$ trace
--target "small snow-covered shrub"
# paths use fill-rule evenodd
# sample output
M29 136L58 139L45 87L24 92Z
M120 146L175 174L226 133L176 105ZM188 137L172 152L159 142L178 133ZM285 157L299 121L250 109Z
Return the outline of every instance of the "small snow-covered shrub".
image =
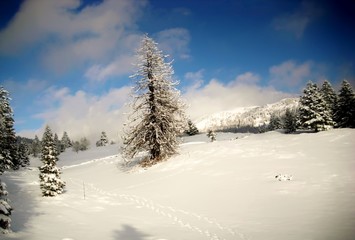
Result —
M8 192L6 190L6 184L0 181L0 233L7 233L11 231L10 228L11 221L10 217L12 209L12 208L8 202L7 196Z

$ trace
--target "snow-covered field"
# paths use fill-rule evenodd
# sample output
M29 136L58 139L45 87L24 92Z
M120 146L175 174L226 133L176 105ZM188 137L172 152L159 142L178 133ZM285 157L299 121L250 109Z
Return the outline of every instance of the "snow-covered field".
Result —
M253 135L223 134L217 135L217 142L210 143L205 135L186 137L181 147L181 153L167 161L145 170L135 167L131 168L123 167L117 145L100 148L94 148L85 152L76 153L69 151L61 155L61 160L57 163L63 167L62 179L67 182L65 194L52 198L42 198L40 192L37 166L38 162L34 161L31 169L5 173L2 178L7 184L13 208L12 223L13 234L1 235L1 239L52 240L106 239L119 240L207 239L304 240L310 239L329 240L350 240L355 238L355 129L338 129L325 132L288 135L277 132ZM293 181L277 181L274 176L278 174L293 174Z

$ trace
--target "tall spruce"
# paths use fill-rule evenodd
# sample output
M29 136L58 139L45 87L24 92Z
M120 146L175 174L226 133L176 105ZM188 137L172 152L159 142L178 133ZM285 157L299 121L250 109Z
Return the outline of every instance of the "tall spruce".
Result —
M10 105L10 101L9 92L0 85L0 155L2 159L0 159L0 171L8 169L11 167L15 169L19 168L19 163L17 160L17 153L16 138L15 134L14 125L13 111Z
M341 85L339 92L337 106L335 113L335 119L337 127L342 127L340 128L349 127L354 128L355 126L355 95L353 90L352 87L348 81L344 80Z
M41 160L43 164L40 168L39 166L40 173L39 175L40 181L40 185L42 192L42 196L55 196L64 192L65 182L60 179L60 175L61 173L60 169L55 165L58 159L57 154L55 148L53 136L52 132L49 126L46 126L45 131L43 135L42 142L42 153Z
M133 90L133 99L131 105L133 110L129 118L129 122L125 130L126 134L124 138L123 156L127 159L131 159L137 155L140 151L145 151L149 154L140 164L144 166L149 166L158 162L164 160L178 152L178 135L182 133L185 129L186 121L184 110L184 105L180 99L180 94L176 87L178 83L172 79L173 71L171 62L166 62L166 56L158 49L157 44L153 39L145 35L137 52L137 72L130 77L135 81L135 86Z
M337 106L337 95L335 91L329 81L325 80L322 85L320 91L322 95L324 100L325 100L327 109L330 111L333 121L335 118L335 113Z
M331 113L327 107L326 103L321 94L316 84L315 84L310 81L307 85L303 92L304 94L300 98L299 119L298 119L300 127L307 129L312 129L316 131L316 132L326 130L332 127L334 124L332 120Z

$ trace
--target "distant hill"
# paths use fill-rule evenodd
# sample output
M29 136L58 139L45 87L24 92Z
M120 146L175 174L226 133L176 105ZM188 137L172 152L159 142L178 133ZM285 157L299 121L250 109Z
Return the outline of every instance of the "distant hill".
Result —
M205 132L210 129L217 131L225 131L246 132L244 131L257 132L261 128L267 125L270 120L270 116L274 113L281 116L285 113L287 108L294 109L298 107L299 102L299 98L287 98L278 102L261 106L243 107L228 111L219 112L206 117L200 119L196 121L196 125L200 132Z

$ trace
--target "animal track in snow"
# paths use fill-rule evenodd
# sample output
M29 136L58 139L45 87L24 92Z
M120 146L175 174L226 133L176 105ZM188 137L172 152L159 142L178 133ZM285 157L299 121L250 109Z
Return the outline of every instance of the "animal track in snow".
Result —
M134 195L123 194L119 194L106 191L97 187L91 183L86 183L85 185L88 191L93 191L105 196L105 202L113 201L117 202L117 198L128 203L132 204L136 204L136 208L140 209L145 208L150 210L161 216L165 217L171 220L175 224L181 227L197 233L202 235L212 240L232 239L236 239L237 236L239 239L246 240L248 239L244 234L239 231L236 231L229 227L224 226L215 220L198 214L179 209L169 206L165 206L154 202L145 198ZM74 179L70 178L71 182L78 187L83 188L83 181L79 179Z

